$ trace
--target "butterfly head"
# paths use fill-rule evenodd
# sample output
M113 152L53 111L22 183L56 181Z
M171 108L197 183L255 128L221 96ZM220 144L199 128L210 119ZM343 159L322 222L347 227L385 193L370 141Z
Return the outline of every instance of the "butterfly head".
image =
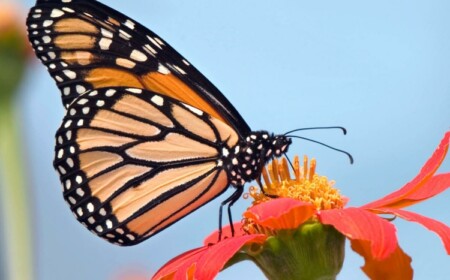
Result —
M287 137L284 135L274 135L276 136L272 136L272 148L274 152L274 156L276 157L280 157L282 154L286 153L289 147L292 142L291 138Z

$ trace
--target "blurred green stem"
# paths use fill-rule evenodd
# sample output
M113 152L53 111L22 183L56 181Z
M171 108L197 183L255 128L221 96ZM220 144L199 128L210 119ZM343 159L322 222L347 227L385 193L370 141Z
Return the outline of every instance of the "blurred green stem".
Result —
M14 104L14 96L18 86L23 76L26 62L26 58L22 53L18 54L18 47L17 38L12 38L17 40L2 41L1 45L0 60L0 169L0 207L3 223L0 228L4 233L4 243L6 248L2 250L6 264L7 280L26 280L33 279L32 252L32 248L29 211L29 193L27 188L23 162L22 143L19 131L20 126L17 117Z
M19 129L17 120L12 102L5 102L5 100L1 100L0 105L0 158L1 176L2 180L1 185L1 200L3 219L4 223L2 227L4 232L6 250L2 250L6 254L5 259L7 263L7 271L8 279L13 280L23 280L32 279L32 253L28 193L24 176L24 169L21 138L19 136Z

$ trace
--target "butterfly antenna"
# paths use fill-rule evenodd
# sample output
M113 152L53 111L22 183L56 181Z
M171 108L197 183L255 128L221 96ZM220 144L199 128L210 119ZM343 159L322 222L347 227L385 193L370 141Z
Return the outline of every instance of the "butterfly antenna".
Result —
M285 158L287 159L292 169L293 171L294 169L294 167L290 159L286 153L284 153Z
M347 134L347 130L343 127L339 126L327 126L325 127L311 127L295 129L287 132L284 135L286 136L291 133L300 131L309 130L326 129L337 129L342 131L345 136Z
M351 164L355 163L354 162L353 158L351 154L345 151L331 146L315 140L308 138L295 135L286 135L286 136L294 138L302 139L308 141L319 144L320 145L324 146L330 149L343 153L348 156L349 159Z

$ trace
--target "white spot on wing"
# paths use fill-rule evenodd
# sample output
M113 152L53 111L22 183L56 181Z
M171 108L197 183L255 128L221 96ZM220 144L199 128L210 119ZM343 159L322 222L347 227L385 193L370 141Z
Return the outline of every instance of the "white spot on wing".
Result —
M84 98L80 99L77 103L77 104L82 105L86 104L88 101L88 99Z
M107 220L106 223L107 228L111 229L113 225L112 221L111 220Z
M80 197L84 196L85 193L82 188L78 188L76 191L76 192Z
M50 17L54 18L59 17L60 17L65 14L64 13L64 12L60 10L55 8L56 9L53 9L50 15Z
M159 64L158 67L158 72L162 74L169 74L170 72L171 71L164 66L165 65Z
M77 214L80 216L83 216L83 210L80 206L77 210Z
M86 209L87 207L88 211L92 213L93 211L94 213L94 205L92 203L88 203Z
M157 41L159 45L164 45L164 44L160 38L156 37L154 37L155 41Z
M45 20L43 23L43 27L48 27L52 25L53 24L53 20Z
M145 62L147 60L147 56L143 53L137 50L133 50L130 55L130 58L137 61L141 62Z
M77 177L76 175L75 181L79 184L83 183L82 182L82 177L78 175Z
M184 75L186 74L186 72L178 66L177 65L173 65L174 68L180 73Z
M107 38L102 38L101 40L100 38L99 45L102 50L108 50L112 42L112 40Z
M135 23L128 19L127 19L125 23L123 24L125 25L131 29L134 29L135 27Z
M82 111L84 115L85 114L88 114L90 110L90 108L88 107L83 107Z
M127 88L127 91L138 94L142 93L142 89L134 88Z
M109 97L113 96L116 92L116 90L112 89L110 89L106 91L105 95L108 97Z
M81 94L85 92L86 90L84 86L80 85L76 85L76 89L77 93Z
M200 116L203 115L203 112L200 110L187 104L183 104L184 106L192 112Z
M71 196L69 196L68 199L71 204L76 204L76 200Z
M162 48L158 42L154 39L149 36L147 36L147 37L152 44L156 46L160 49L162 49Z
M68 70L64 70L63 73L70 79L75 79L76 77L76 73L74 71Z
M144 45L144 49L149 53L154 56L156 53L157 55L157 51L152 48L149 44L145 44L147 45Z
M164 99L162 97L158 95L154 95L151 99L152 102L159 106L163 106L164 102Z
M126 40L130 40L128 39L132 38L132 36L126 32L120 29L119 30L119 36L124 39Z
M63 7L62 10L63 10L70 13L74 13L75 11L72 9L67 7Z
M108 30L107 30L103 28L101 28L101 33L104 37L112 39L110 38L113 38L113 33Z
M46 36L42 37L43 42L46 43L50 43L51 41L51 37L49 36Z

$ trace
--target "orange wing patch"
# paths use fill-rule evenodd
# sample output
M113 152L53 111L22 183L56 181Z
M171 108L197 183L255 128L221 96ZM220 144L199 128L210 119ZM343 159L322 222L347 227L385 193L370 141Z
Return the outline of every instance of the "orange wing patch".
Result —
M97 197L101 202L103 202L110 198L114 193L116 191L122 187L131 180L150 171L152 168L136 165L128 164L121 167L115 169L102 175L97 177L89 182L89 187L93 196Z
M194 134L199 136L212 142L217 142L217 139L212 128L195 114L189 110L181 106L173 105L172 110L173 117L187 130Z
M65 33L88 33L95 34L99 32L98 28L94 25L84 20L77 18L68 18L66 19L62 19L56 22L53 27L56 32Z
M140 216L129 222L127 226L131 230L141 235L145 234L149 236L171 224L201 206L207 201L209 201L218 195L223 191L227 184L226 177L223 171L219 173L221 174L216 178L218 171L212 173L189 188L181 193L173 196ZM150 233L148 229L152 229ZM213 182L214 178L217 181Z
M80 164L80 169L83 170L87 177L91 178L104 170L113 166L123 161L122 157L114 153L101 151L94 151L92 152L88 152L80 154L79 158Z
M141 76L143 82L144 88L166 95L199 109L216 118L226 122L223 118L220 113L213 109L213 107L209 104L199 95L194 91L187 85L174 75L169 73L168 74L164 74L157 72L152 72L145 75Z
M67 34L65 35L61 35L55 38L54 43L57 47L63 50L69 50L78 49L89 50L93 48L96 41L96 37L88 35L71 34Z
M100 110L95 116L90 123L91 127L95 127L100 128L123 132L130 134L136 135L147 136L153 136L159 134L160 130L156 127L152 125L141 122L128 117L123 116L111 111L105 110Z
M131 216L147 204L148 202L156 199L166 192L186 183L196 179L200 176L207 173L216 167L214 162L207 163L170 169L159 173L155 176L136 187L130 188L125 191L111 201L111 206L116 217L119 222L122 222Z
M157 120L158 124L168 127L174 127L173 123L170 119L154 106L149 103L142 100L132 95L127 95L114 104L113 109L115 110L142 118L146 118L150 121Z
M117 147L121 146L128 143L135 141L135 139L117 135L117 134L100 131L95 129L85 128L78 129L76 141L79 146L81 151L104 146Z
M204 112L224 122L226 122L218 112L200 96L173 74L164 74L157 72L151 72L142 76L137 76L124 69L105 68L96 68L88 72L85 79L88 82L95 88L119 86L142 88L154 91L173 98L199 109ZM132 61L128 60L128 62L121 61L123 64L118 66L123 66L126 64L124 68L134 68L128 63Z
M161 223L145 235L150 236L180 219L195 210L222 193L226 188L228 183L226 174L222 170L215 182L211 182L215 173L212 174L201 181L188 190L183 194L190 195L199 199L190 202L182 201L181 205L185 205L186 207ZM167 202L167 206L173 206L177 204L180 198L178 197L173 197ZM156 212L159 209L155 209Z
M169 133L162 141L149 141L139 144L127 149L126 153L130 156L134 158L156 162L168 162L192 159L205 158L216 158L218 154L216 149L209 146L193 140L183 135L175 133Z

